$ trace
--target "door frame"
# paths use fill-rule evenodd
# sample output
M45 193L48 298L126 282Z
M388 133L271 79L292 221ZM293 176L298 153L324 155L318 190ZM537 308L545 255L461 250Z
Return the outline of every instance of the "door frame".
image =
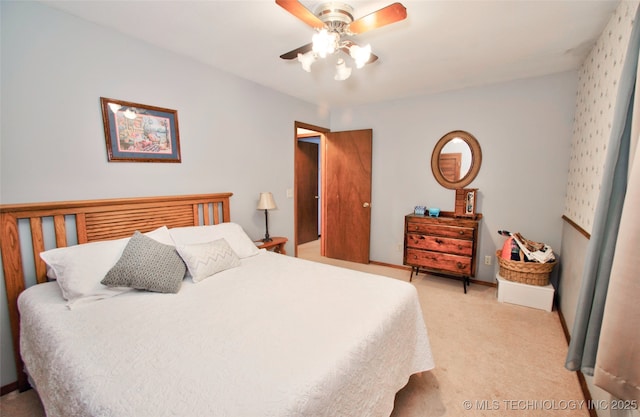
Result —
M304 122L294 121L294 171L296 171L298 166L297 161L299 157L297 145L298 139L303 136L298 134L298 130L301 129L312 131L317 133L320 137L320 143L319 147L321 163L320 164L321 177L323 178L324 174L324 154L323 150L325 145L325 138L324 134L330 132L330 130L326 128L309 124ZM294 205L294 256L298 258L298 232L297 227L298 207L297 203L299 182L298 184L298 172L294 172L294 189L293 193ZM324 224L325 219L325 215L324 211L320 210L320 216L319 216L321 224ZM323 197L323 188L319 188L318 190L321 200ZM321 184L325 184L323 180Z

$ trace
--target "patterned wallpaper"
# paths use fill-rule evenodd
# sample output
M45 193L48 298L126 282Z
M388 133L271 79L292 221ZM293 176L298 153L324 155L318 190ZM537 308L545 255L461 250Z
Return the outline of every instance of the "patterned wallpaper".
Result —
M638 1L623 1L620 4L579 71L576 111L574 123L564 215L570 219L587 232L591 233L606 155L607 145L611 131L611 125L620 74L624 60L635 14L638 7Z

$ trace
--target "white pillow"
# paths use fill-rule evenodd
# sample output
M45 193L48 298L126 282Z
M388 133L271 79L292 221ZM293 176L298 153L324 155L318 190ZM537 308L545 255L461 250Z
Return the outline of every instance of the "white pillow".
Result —
M228 222L215 225L201 226L191 226L168 229L176 246L181 246L199 243L205 243L220 239L225 239L240 259L256 255L261 252L247 235L239 224Z
M194 282L199 282L219 272L235 267L240 266L240 259L224 238L210 242L176 246L176 249L187 267Z
M40 256L51 270L59 285L69 308L83 302L107 298L132 290L128 288L111 288L99 283L119 259L130 238L121 239L95 242L53 249L40 253ZM145 234L159 242L174 246L166 225L151 232Z

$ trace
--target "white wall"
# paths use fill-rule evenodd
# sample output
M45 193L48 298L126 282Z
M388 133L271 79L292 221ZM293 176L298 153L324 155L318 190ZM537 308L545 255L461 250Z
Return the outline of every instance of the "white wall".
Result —
M499 228L522 233L526 238L547 243L560 252L562 214L568 166L577 76L574 71L540 78L530 79L416 98L332 111L331 130L344 130L373 127L373 167L371 259L394 264L402 264L402 253L397 246L403 242L404 217L418 204L453 212L455 192L439 185L434 179L430 164L432 151L440 137L453 130L466 130L476 137L482 147L482 165L476 180L468 186L478 189L477 211L483 214L480 230L479 260L476 279L495 282L495 252L505 239L496 233ZM484 255L492 257L492 266L484 265Z
M279 210L270 213L270 231L278 235L293 237L293 199L286 199L286 189L293 187L294 120L327 126L329 122L314 106L121 35L35 2L2 2L1 6L1 63L0 198L1 203L185 194L232 191L231 218L242 225L249 235L257 239L264 235L264 214L255 209L260 191L273 191ZM181 164L108 163L99 100L101 96L178 110L182 159ZM15 381L6 296L0 297L1 341L0 386ZM4 280L0 280L0 292L4 293Z

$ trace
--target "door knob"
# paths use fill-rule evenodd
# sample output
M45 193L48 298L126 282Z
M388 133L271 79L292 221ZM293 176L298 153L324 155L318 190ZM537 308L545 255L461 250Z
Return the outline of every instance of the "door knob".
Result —
M370 204L368 202L364 202L363 205L364 208L370 207Z

